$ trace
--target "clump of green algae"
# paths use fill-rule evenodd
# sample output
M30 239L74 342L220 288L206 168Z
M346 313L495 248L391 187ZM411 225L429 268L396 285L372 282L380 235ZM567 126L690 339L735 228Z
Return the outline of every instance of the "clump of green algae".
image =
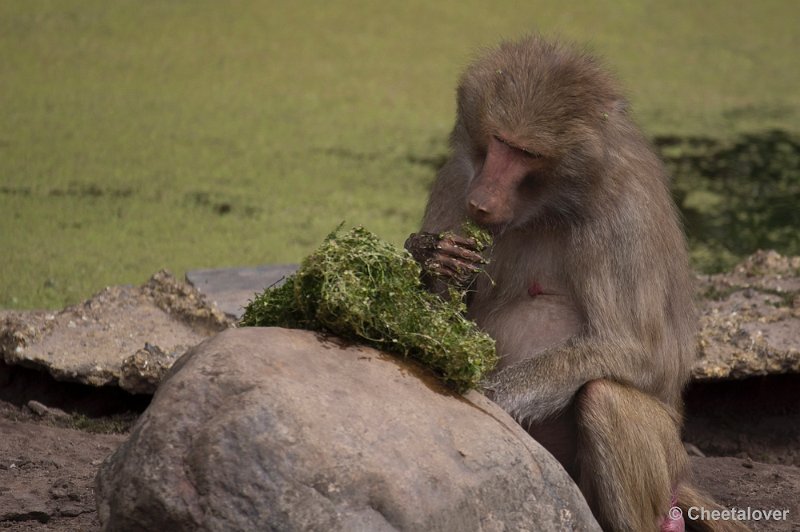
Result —
M427 291L420 281L421 268L408 252L398 249L361 227L346 231L337 230L330 234L316 251L305 259L296 273L286 279L282 286L267 289L250 302L241 321L240 326L272 326L326 331L390 352L410 357L435 370L443 380L460 392L477 387L483 376L497 364L494 340L478 329L475 323L465 318L464 294L452 289L449 299L443 299ZM478 245L482 246L489 241L472 229L465 229L471 238L481 238Z

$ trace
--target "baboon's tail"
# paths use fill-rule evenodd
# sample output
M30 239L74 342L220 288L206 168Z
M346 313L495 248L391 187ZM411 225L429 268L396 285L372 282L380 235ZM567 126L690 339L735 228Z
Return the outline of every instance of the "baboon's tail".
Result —
M706 494L689 485L683 484L678 488L677 499L677 506L682 510L686 526L686 531L699 532L737 532L750 531L750 528L740 521L732 520L719 520L703 519L699 510L701 509L709 511L724 509L710 497ZM691 516L699 517L693 520Z

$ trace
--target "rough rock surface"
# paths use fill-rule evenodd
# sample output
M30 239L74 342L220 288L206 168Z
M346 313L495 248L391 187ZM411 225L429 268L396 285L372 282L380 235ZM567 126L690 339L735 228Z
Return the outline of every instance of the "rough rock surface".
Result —
M0 401L0 528L5 532L92 532L100 529L92 486L99 464L126 438L121 435L97 434L49 426L36 415L24 415L20 409ZM725 508L790 509L789 520L751 522L752 530L795 531L800 528L800 512L797 495L800 491L800 469L788 466L763 464L744 458L692 458L696 486L709 492Z
M262 292L265 288L280 284L284 278L294 273L298 267L295 263L286 265L268 265L252 268L210 269L190 271L186 273L186 279L220 309L232 318L240 319L249 300L253 298L254 294Z
M157 273L141 287L118 286L107 288L83 303L57 312L17 312L3 311L0 315L0 359L8 363L43 369L59 380L74 381L97 386L118 384L132 393L152 393L166 371L178 357L191 347L229 325L230 321L194 288L163 271Z
M106 530L523 530L599 530L581 494L557 462L498 407L477 392L455 396L416 366L367 348L341 345L310 332L270 328L247 328L227 330L195 348L175 365L125 443L102 465L96 481L100 521Z
M26 312L0 311L0 361L47 370L56 378L94 385L118 385L131 393L152 393L173 362L190 347L231 324L252 296L292 273L296 265L223 270L199 270L186 274L193 286L179 281L165 272L159 272L142 287L110 287L83 303L57 312ZM788 258L773 252L759 252L746 260L731 273L699 277L701 308L699 346L700 358L693 370L693 379L700 381L743 378L771 374L800 373L800 257Z
M693 371L693 379L700 380L736 379L771 374L800 373L800 257L785 257L773 251L760 251L745 260L730 273L700 276L698 281L700 308L699 360ZM187 279L211 300L216 301L231 316L240 317L243 308L254 294L294 271L297 266L287 265L245 269L203 270L187 273Z
M730 273L702 277L700 281L701 297L705 299L700 320L699 350L700 358L693 371L693 379L698 380L735 379L769 374L800 373L800 257L784 257L773 251L761 251L746 259Z

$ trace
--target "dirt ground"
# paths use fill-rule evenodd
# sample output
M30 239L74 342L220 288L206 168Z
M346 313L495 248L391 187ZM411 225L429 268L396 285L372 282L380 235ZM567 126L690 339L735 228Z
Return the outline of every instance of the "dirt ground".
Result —
M0 530L21 531L33 530L72 531L99 530L93 489L94 477L98 466L126 437L120 434L95 434L72 429L52 427L40 422L13 422L4 416L17 414L7 404L0 408L0 473Z
M81 385L58 383L40 372L17 367L0 365L0 531L53 531L82 532L99 530L93 490L94 477L100 464L126 437L124 433L99 433L90 431L124 430L147 405L148 398L130 396L115 389L99 389ZM714 497L722 507L754 511L787 510L786 519L748 521L754 531L800 531L800 401L796 393L800 386L800 376L757 378L741 382L696 385L687 392L686 440L708 456L692 458L696 483Z
M106 433L110 431L124 431L149 402L147 397L132 396L115 388L97 388L76 384L60 383L41 372L0 363L0 531L84 531L99 530L93 488L95 474L100 464L127 437L122 433Z
M757 462L790 465L800 468L800 380L800 375L776 375L778 376L752 378L742 381L727 381L716 383L707 383L690 387L686 395L686 415L684 439L694 444L708 456L723 456L748 457Z

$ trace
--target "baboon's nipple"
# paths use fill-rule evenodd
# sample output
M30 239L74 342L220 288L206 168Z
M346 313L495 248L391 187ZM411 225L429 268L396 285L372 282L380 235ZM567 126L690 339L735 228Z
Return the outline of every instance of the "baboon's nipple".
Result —
M539 282L533 281L528 288L528 295L533 298L544 293L542 286Z

